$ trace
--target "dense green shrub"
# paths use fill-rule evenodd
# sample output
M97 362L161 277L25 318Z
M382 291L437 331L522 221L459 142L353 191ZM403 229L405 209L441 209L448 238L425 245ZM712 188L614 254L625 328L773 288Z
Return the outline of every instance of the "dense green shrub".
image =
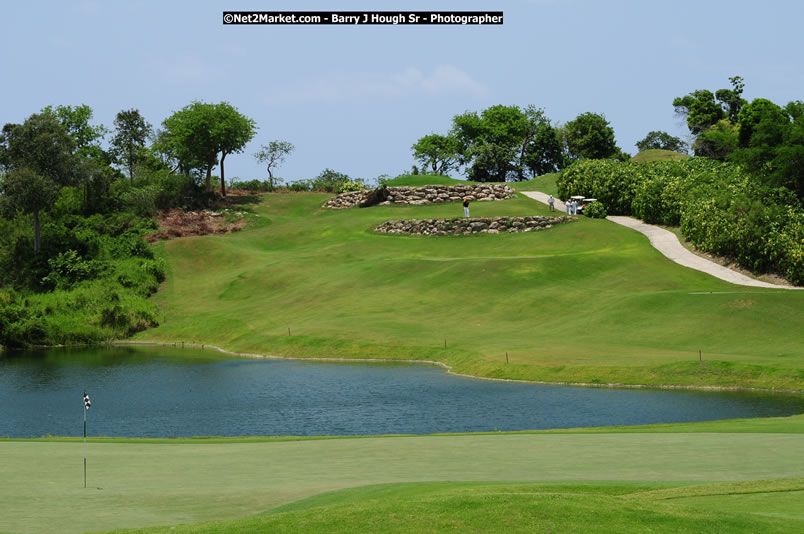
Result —
M350 192L361 191L366 189L366 187L363 183L355 181L348 180L338 184L335 188L335 193L338 194Z
M229 184L229 189L232 190L236 189L261 192L270 192L275 190L276 186L271 184L269 180L261 181L256 179L247 181L235 179ZM281 181L279 178L274 178L274 182Z
M604 203L610 214L619 215L630 215L632 202L639 179L637 164L629 162L618 162L611 160L580 160L561 172L557 181L558 196L564 201L575 194L595 198Z
M95 260L90 260L82 258L76 251L71 249L61 253L47 261L51 268L51 272L43 279L43 283L61 289L68 289L77 283L92 277L99 273L103 267L101 263Z
M22 347L34 344L61 344L97 342L123 337L158 323L156 307L147 299L165 278L165 266L143 239L143 235L155 228L156 222L128 213L113 213L88 216L66 215L58 218L44 217L42 248L35 254L22 217L12 221L0 218L0 244L0 283L5 288L0 291L0 346Z
M683 160L640 163L619 163L606 160L583 160L562 171L557 181L559 196L565 199L575 194L598 198L613 214L634 215L649 223L681 226L682 234L699 249L732 258L753 272L778 272L795 284L804 284L804 211L794 193L784 188L768 188L759 183L737 165L697 157Z
M588 203L588 205L584 209L584 215L591 218L597 218L602 219L606 218L608 214L605 205L599 201Z
M288 184L288 189L295 192L306 192L314 190L312 180L297 180Z

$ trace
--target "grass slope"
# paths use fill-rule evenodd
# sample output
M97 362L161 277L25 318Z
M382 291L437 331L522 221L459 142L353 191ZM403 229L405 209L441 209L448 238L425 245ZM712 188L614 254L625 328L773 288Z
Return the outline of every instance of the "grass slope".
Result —
M631 158L631 161L636 162L665 161L686 159L690 157L689 155L673 151L660 149L649 149L638 153L638 154Z
M601 531L644 531L648 524L661 531L715 531L712 525L722 524L719 531L778 531L803 524L804 466L800 460L804 434L784 431L788 424L798 429L801 417L780 419L770 432L699 432L653 433L649 427L633 434L614 430L601 434L580 432L349 438L286 441L218 440L176 440L170 443L126 440L91 441L87 446L88 489L82 483L82 443L76 440L0 441L0 531L29 532L72 532L191 523L178 532L317 531L369 531L413 531L442 532L457 528L473 531L509 532L508 516L521 517L536 530L570 530L597 515ZM720 422L722 431L744 429L744 422ZM270 516L254 516L274 509Z
M447 176L435 175L426 175L421 174L417 175L401 175L383 182L388 186L413 186L436 185L448 185L461 184L465 185L474 183L463 180L454 179Z
M433 483L366 487L316 497L273 510L268 514L232 521L138 530L144 533L175 532L182 533L297 532L312 533L351 532L438 533L442 532L513 533L554 532L605 533L679 532L786 533L797 527L804 527L804 513L798 512L804 504L804 482L800 478L782 494L776 489L763 493L761 484L755 484L760 489L744 494L697 494L695 487L678 489L673 500L664 501L656 497L662 493L640 485L546 485L524 484ZM756 500L764 504L771 500L771 508L762 508L760 513L745 511L746 500ZM728 492L741 487L737 485L720 485L718 491ZM685 498L687 491L695 496Z
M181 239L158 245L171 271L155 300L166 316L162 326L138 334L134 339L207 343L238 351L294 356L439 360L464 373L489 377L566 382L704 385L804 389L804 331L789 326L804 323L804 292L743 288L674 264L651 247L646 237L604 220L587 219L534 233L445 237L411 237L373 234L373 227L388 219L461 216L460 203L425 206L389 206L335 211L322 208L326 194L266 195L252 209L273 224L231 235ZM472 203L472 216L549 214L546 206L522 196L508 201Z
M551 173L536 177L528 181L510 183L509 185L517 191L538 191L556 196L558 195L556 180L558 173Z

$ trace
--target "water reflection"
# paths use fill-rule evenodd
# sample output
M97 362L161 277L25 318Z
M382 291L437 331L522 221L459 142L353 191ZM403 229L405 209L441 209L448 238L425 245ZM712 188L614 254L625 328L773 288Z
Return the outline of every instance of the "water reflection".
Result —
M88 426L90 435L165 437L205 435L303 435L461 432L644 424L749 417L784 416L804 412L804 397L797 395L715 392L595 389L496 382L454 377L435 367L400 364L342 364L295 361L222 359L217 351L160 347L96 347L85 349L63 349L7 354L0 358L0 436L81 435L83 414L82 393L86 388L93 400Z

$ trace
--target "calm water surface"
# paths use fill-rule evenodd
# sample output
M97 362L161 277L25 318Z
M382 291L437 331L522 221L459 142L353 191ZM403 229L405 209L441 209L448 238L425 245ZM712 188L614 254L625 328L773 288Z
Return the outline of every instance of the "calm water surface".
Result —
M88 415L88 435L157 437L275 435L338 435L493 431L642 424L788 415L804 412L804 397L799 395L600 389L497 382L452 376L439 368L422 365L382 364L342 364L295 361L219 359L219 352L157 347L124 347L116 348L62 349L0 355L0 437L81 436L83 428L82 391L87 390L93 403Z

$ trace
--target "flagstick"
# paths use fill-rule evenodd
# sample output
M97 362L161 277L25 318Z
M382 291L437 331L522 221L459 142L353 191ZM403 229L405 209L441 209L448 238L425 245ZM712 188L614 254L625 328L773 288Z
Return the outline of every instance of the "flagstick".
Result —
M84 488L87 488L86 481L86 434L87 414L87 410L85 406L84 410L83 433L84 443L83 447L84 451L83 466L84 464Z

